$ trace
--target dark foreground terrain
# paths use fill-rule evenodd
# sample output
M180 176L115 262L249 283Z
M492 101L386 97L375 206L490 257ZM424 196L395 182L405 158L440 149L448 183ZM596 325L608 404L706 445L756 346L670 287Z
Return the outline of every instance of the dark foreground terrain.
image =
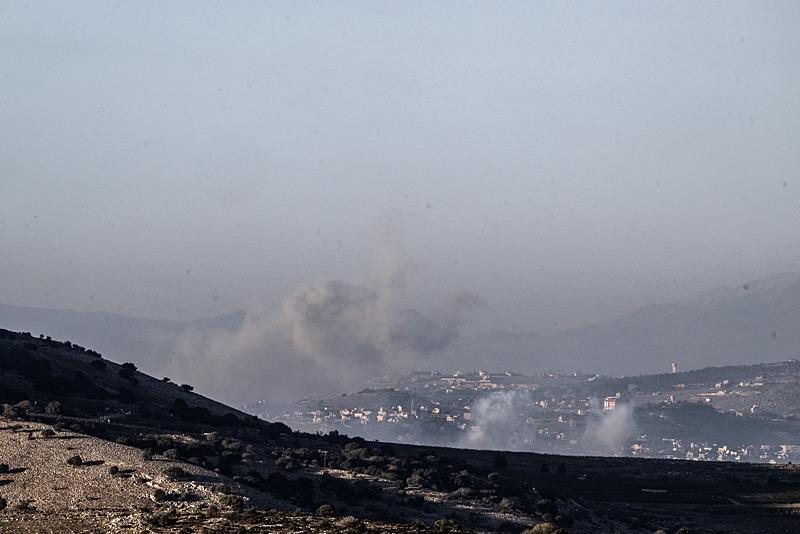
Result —
M3 418L0 427L0 530L10 532L416 532L498 531L503 532L622 532L800 532L800 470L794 466L544 455L385 444L337 434L318 435L294 432L284 424L265 422L191 392L191 388L140 374L133 365L117 365L79 346L0 330L0 396Z

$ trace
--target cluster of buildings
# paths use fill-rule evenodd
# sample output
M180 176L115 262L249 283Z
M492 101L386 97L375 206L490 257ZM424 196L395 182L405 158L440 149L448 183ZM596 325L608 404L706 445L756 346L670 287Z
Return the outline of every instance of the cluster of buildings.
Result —
M650 443L646 435L642 435L630 445L631 456L638 456L697 461L726 461L768 463L781 463L796 462L800 460L800 445L783 444L775 445L766 444L742 446L732 446L711 442L698 442L667 438L660 438Z
M767 376L748 372L707 373L708 377L698 380L690 373L678 373L676 364L670 374L612 378L591 375L548 373L531 377L509 372L501 373L477 372L444 374L436 372L418 372L391 383L377 384L375 388L330 399L311 399L281 408L260 406L255 412L266 419L282 421L301 431L326 433L333 430L370 439L444 445L468 442L471 436L486 434L487 427L495 434L502 434L513 449L566 454L610 454L707 461L795 462L800 460L800 425L796 444L765 435L763 443L743 443L733 433L731 440L703 438L704 424L694 424L705 416L712 426L720 417L736 418L743 425L764 419L781 395L770 389L770 378L785 381L800 376L800 366ZM612 422L633 434L606 440L606 422ZM605 448L594 450L591 438L600 435ZM791 417L785 417L786 424L791 425Z

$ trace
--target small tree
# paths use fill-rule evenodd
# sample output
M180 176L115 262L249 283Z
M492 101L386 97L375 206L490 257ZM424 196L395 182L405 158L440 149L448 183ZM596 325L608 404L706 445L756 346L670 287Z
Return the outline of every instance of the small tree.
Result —
M135 373L137 369L133 363L127 362L123 363L119 371L119 375L123 378L128 379L133 378Z
M47 403L45 407L45 413L48 415L60 415L62 412L62 406L60 402L56 400Z
M189 392L193 391L194 387L188 384L182 384L180 387L183 391L188 392Z

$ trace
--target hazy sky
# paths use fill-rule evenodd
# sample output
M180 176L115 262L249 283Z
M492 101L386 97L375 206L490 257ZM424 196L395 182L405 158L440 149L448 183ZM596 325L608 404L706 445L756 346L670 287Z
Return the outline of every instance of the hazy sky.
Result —
M372 235L387 222L402 229L403 253L412 267L408 300L421 308L459 289L482 295L491 307L477 320L482 327L550 330L600 319L651 301L670 300L700 290L800 268L800 2L486 2L344 2L0 2L0 7L0 302L32 306L113 311L150 317L188 319L245 308L272 307L292 288L320 278L356 280L370 271Z

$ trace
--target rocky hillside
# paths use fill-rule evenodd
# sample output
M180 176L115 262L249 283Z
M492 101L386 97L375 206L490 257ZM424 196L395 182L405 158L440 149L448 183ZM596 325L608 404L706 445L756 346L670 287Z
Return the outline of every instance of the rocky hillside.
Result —
M800 520L794 516L800 482L800 470L793 466L723 464L612 458L585 458L411 446L372 442L333 433L326 435L296 433L284 425L264 422L196 394L183 387L139 373L133 366L113 363L79 346L0 329L0 498L0 530L11 532L71 531L150 532L224 531L285 532L519 532L534 527L536 533L650 532L688 527L693 532L797 532Z

